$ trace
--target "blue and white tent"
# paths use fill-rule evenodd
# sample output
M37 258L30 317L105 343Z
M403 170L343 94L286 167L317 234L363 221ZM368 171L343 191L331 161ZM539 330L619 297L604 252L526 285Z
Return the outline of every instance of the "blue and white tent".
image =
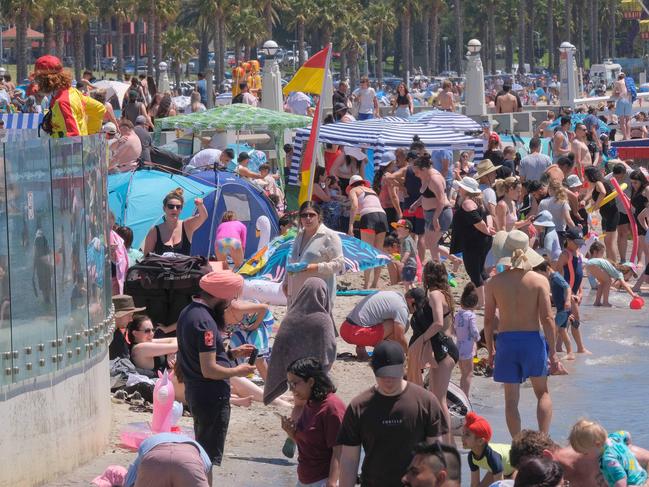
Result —
M0 118L4 121L5 129L10 131L28 129L37 130L43 118L43 113L1 113Z
M430 125L408 122L395 116L348 123L339 123L323 125L320 130L319 141L325 143L359 147L373 150L375 168L378 164L384 152L402 148L407 149L413 141L413 136L418 136L429 152L436 150L469 150L474 151L476 159L481 159L484 153L484 140ZM310 128L297 130L294 142L294 152L289 175L289 184L297 184L302 148L310 134Z
M462 133L481 131L482 129L481 125L477 122L465 115L458 113L435 109L420 112L410 117L408 121L415 123L421 123L444 129Z

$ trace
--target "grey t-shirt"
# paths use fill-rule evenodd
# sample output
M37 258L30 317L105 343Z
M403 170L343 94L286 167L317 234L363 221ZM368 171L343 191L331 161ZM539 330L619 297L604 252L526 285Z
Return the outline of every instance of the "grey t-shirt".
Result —
M561 202L557 201L555 197L550 197L543 200L539 203L539 212L546 210L550 212L552 216L556 231L560 232L565 231L566 227L565 210L570 211L569 203L567 201Z
M491 204L496 206L497 202L496 194L490 185L483 183L479 184L479 188L482 192L483 202L484 200L485 205Z
M394 291L380 291L362 299L346 317L353 324L363 327L372 327L386 320L391 319L400 324L404 325L407 329L409 324L407 304L402 294Z
M401 243L400 249L402 260L404 267L417 267L416 254L416 249L414 241L412 237L408 235ZM409 257L406 262L403 259L404 253L410 253Z
M552 163L551 159L547 155L539 153L534 153L528 155L521 160L520 171L520 175L528 181L533 180L540 180L545 171Z

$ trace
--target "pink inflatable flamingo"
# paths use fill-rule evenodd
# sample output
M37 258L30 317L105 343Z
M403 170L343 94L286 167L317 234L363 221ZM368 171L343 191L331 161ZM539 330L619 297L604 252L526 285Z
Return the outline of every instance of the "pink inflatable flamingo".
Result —
M159 379L155 385L153 395L153 416L151 424L151 430L155 433L166 432L170 432L173 424L173 410L175 394L174 387L171 379L173 375L173 371L169 373L166 369L163 374L158 370Z

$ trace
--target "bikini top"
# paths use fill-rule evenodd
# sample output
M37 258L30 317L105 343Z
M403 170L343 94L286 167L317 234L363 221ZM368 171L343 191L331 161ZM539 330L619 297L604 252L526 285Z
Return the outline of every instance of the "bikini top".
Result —
M436 194L427 186L425 190L424 191L420 191L420 194L425 198L436 198Z
M409 106L409 99L407 95L401 96L403 95L398 95L396 99L396 102L398 106Z
M181 241L176 244L171 245L167 245L163 243L160 231L159 225L155 225L157 238L156 243L154 249L154 254L161 255L166 252L171 252L184 255L191 255L191 243L189 240L185 231L184 222L182 224L182 234Z

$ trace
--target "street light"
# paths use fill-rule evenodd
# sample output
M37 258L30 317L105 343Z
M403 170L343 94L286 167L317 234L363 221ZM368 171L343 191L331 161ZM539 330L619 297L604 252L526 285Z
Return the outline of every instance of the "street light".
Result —
M467 44L468 52L466 57L467 61L466 71L465 94L465 111L468 116L484 116L486 113L484 84L484 73L480 55L482 45L480 41L476 39L470 39Z
M480 52L482 46L480 41L476 39L472 39L468 41L468 51L473 55L474 55Z
M283 111L283 99L281 85L281 73L275 57L280 48L274 40L267 40L259 51L264 54L264 65L262 75L262 88L261 107L272 110L279 111Z

